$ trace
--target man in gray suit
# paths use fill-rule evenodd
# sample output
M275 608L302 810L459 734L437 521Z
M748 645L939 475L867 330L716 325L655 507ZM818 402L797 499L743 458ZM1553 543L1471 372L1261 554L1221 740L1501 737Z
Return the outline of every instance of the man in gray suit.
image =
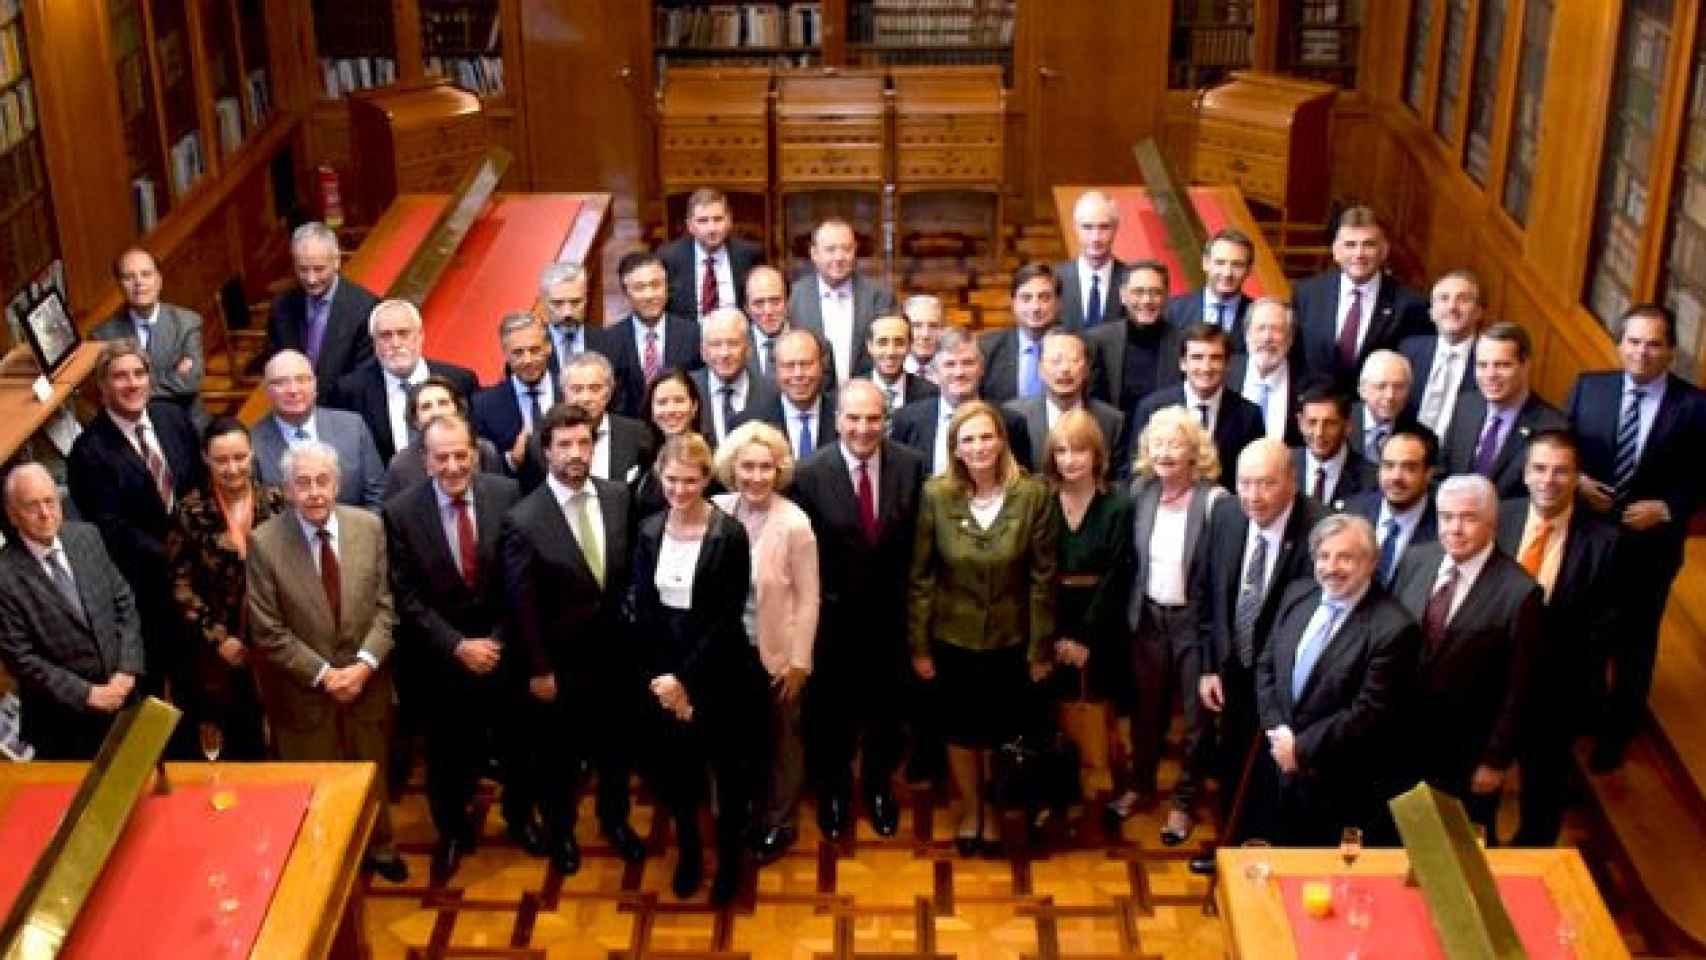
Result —
M1104 449L1109 453L1107 467L1110 477L1123 477L1129 470L1128 439L1124 431L1125 417L1116 407L1087 396L1089 373L1088 348L1080 336L1068 331L1056 330L1046 334L1043 340L1040 365L1045 391L1043 396L1010 400L1004 408L1025 419L1031 450L1031 463L1042 464L1054 423L1065 412L1082 407L1091 414L1101 431Z
M199 394L205 372L201 316L185 307L160 302L163 280L152 254L139 247L131 247L119 256L112 269L124 295L126 307L90 332L95 340L137 339L150 358L153 380L152 399L173 401L188 412L199 431L209 420Z
M28 463L16 467L6 479L4 491L7 514L17 534L0 553L0 564L7 572L0 580L0 658L19 685L22 736L43 760L89 760L95 756L114 715L138 696L137 682L144 670L144 652L136 609L127 583L109 559L96 528L80 522L66 522L54 480L40 464Z
M318 406L316 378L306 356L294 350L282 350L267 362L263 382L271 404L271 413L253 426L252 435L257 474L262 483L283 487L284 478L280 462L285 451L313 441L320 441L337 451L341 467L338 502L377 511L382 503L386 471L364 421L355 413Z
M878 316L895 311L895 297L889 288L857 274L856 240L852 226L846 220L832 217L820 223L813 233L810 251L815 271L794 285L789 301L789 315L796 328L810 331L829 342L831 364L825 369L836 385L869 371L872 362L866 345L870 323Z

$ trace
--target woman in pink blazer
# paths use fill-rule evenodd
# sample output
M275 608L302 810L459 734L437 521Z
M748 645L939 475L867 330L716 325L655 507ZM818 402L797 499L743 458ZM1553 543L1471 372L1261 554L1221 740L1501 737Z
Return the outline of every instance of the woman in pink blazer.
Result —
M772 742L769 788L762 830L756 831L766 863L783 853L796 837L795 816L805 774L801 727L801 695L811 668L820 604L818 555L815 535L804 511L778 493L791 481L794 461L786 436L768 423L751 421L734 430L717 449L715 465L719 480L732 492L716 495L712 502L745 525L752 552L752 586L747 599L745 624L756 653L770 679L769 713Z

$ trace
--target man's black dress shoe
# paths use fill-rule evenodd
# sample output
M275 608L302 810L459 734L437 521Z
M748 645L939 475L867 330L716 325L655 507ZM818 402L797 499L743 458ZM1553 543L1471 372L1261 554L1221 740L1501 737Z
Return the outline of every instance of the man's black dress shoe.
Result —
M512 842L529 855L536 857L544 856L547 851L547 844L544 835L538 822L532 818L518 822L510 822L507 827L507 833Z
M796 832L791 827L779 826L768 829L754 846L754 854L756 862L761 865L766 865L775 861L785 854L796 841Z
M1595 744L1589 759L1589 770L1595 774L1606 774L1614 771L1622 765L1627 745L1627 742L1620 739L1600 738Z
M376 875L394 884L402 884L408 881L410 874L407 865L400 856L393 854L384 858L375 857L370 855L366 860L366 868Z
M645 859L647 851L644 843L628 824L622 823L605 828L602 833L622 861L629 863L640 863Z
M818 810L818 822L824 837L832 841L838 841L848 834L850 823L850 799L845 795L838 792L821 798Z
M1188 863L1188 872L1198 876L1213 876L1217 871L1216 859L1212 856L1192 857Z
M570 836L552 844L549 854L550 861L558 873L565 877L572 876L577 873L581 865L581 852L576 841Z
M672 889L677 899L687 899L696 893L702 881L702 852L696 837L694 842L681 848L679 859L672 880Z
M885 790L868 795L866 802L867 809L873 828L878 835L885 837L892 837L897 832L899 815L898 804L892 791Z
M429 875L431 885L435 887L445 886L457 871L469 848L462 836L440 840L435 847L430 864Z

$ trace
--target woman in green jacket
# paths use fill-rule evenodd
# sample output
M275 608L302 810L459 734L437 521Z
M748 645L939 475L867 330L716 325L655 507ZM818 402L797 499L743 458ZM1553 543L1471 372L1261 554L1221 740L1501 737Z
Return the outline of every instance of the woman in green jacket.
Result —
M948 427L947 445L952 454L948 475L927 481L919 511L909 595L909 638L915 672L929 684L949 751L950 775L963 803L956 838L963 854L997 847L997 823L981 795L992 747L1020 733L1038 694L1030 688L1049 673L1055 629L1056 526L1053 500L1044 484L1025 476L1010 452L1002 416L988 403L970 402L959 407Z

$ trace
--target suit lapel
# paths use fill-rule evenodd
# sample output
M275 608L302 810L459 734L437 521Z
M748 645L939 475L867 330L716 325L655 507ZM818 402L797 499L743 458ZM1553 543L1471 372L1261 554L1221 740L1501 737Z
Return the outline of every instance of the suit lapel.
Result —
M1046 449L1048 438L1046 400L1040 397L1024 401L1025 419L1028 431L1033 463L1040 465L1043 461L1043 455Z
M376 363L366 385L368 395L365 406L375 412L374 437L377 444L382 447L388 447L394 451L402 446L393 435L384 372Z

